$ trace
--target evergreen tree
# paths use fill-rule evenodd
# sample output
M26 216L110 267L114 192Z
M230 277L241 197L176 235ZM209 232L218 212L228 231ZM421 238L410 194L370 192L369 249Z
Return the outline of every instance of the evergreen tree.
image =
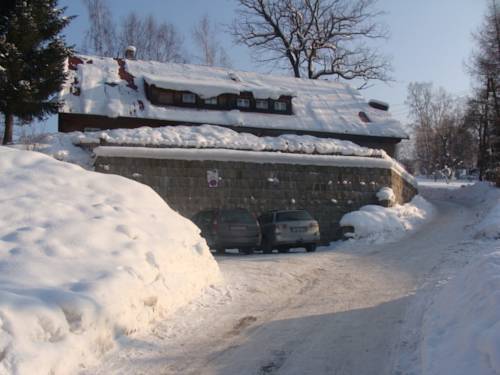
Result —
M73 17L62 16L66 8L57 8L58 0L2 0L0 8L0 111L5 117L5 127L3 145L12 142L14 116L24 120L43 119L49 114L57 112L59 104L55 95L60 89L66 77L64 70L65 59L72 53L71 48L67 47L64 40L59 34L69 23Z

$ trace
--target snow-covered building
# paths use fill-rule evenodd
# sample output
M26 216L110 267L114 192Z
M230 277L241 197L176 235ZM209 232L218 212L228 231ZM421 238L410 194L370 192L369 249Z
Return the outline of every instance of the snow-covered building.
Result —
M96 156L95 170L105 173L118 174L141 182L152 187L175 210L188 217L203 209L218 207L244 207L257 214L273 209L306 208L319 221L323 241L329 241L341 235L339 223L342 216L367 204L378 203L376 193L386 186L394 191L396 203L408 202L416 193L416 182L392 157L398 142L407 137L399 122L391 118L386 103L365 100L358 91L343 83L266 75L202 66L83 56L68 59L68 80L61 93L62 105L59 115L59 130L63 132L80 131L77 142L86 148L92 148Z
M260 74L206 66L84 56L72 56L68 62L69 78L61 93L63 104L59 113L59 131L64 132L102 129L135 128L142 126L189 125L211 124L261 136L276 136L284 134L310 135L322 138L332 138L351 141L365 147L383 149L393 157L397 143L408 137L398 121L392 118L385 103L365 100L359 92L347 84L337 82Z

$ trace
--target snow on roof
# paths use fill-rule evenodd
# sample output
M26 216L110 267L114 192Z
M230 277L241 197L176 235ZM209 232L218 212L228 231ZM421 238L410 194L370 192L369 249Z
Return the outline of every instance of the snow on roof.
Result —
M195 65L133 60L121 60L89 56L74 57L69 59L68 67L69 77L60 94L63 104L59 112L99 115L111 117L133 117L174 121L260 128L300 130L346 134L403 138L408 136L398 121L392 118L388 112L372 108L359 92L347 84L323 80L314 80L237 71L220 68ZM197 109L154 105L146 98L144 82L168 89L191 91L203 98L213 97L222 93L231 93L236 94L250 90L256 98L277 98L281 95L292 96L293 115L270 114L250 112ZM361 120L358 112L364 112L371 121L367 123Z
M214 148L259 151L275 151L292 153L315 154L329 154L382 157L387 154L382 150L363 147L349 141L327 138L321 138L305 135L301 136L290 134L273 137L260 137L247 133L241 133L220 126L206 125L199 126L168 126L155 128L147 127L132 129L116 129L96 132L76 133L73 141L78 144L97 144L102 140L111 145L120 145L191 148Z

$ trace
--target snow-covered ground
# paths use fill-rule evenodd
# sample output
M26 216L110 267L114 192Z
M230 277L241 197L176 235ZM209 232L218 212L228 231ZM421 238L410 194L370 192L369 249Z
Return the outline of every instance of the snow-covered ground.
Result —
M465 229L472 238L467 245L472 248L474 255L466 260L467 266L463 269L447 270L447 277L437 281L443 287L429 299L429 306L423 317L421 340L422 364L421 369L424 374L489 375L500 373L500 218L500 190L484 183L471 186L463 186L455 190L442 189L435 192L440 196L446 194L449 200L462 202L466 206L476 208L476 217ZM456 251L461 252L461 248L457 246Z
M500 191L486 184L420 181L421 195L408 205L360 210L350 216L360 216L367 236L319 248L316 254L297 250L292 253L248 256L232 253L217 258L217 265L192 224L175 213L149 188L117 176L96 174L36 153L0 148L0 373L109 374L199 374L331 374L467 374L490 375L500 373ZM76 154L72 144L58 139L36 144L42 151L61 159L88 163L90 154Z
M122 177L88 172L77 166L58 161L43 154L0 147L0 374L70 374L92 364L107 351L112 349L121 336L145 331L150 324L164 319L199 295L204 289L221 281L218 267L195 226L169 208L163 200L148 187Z

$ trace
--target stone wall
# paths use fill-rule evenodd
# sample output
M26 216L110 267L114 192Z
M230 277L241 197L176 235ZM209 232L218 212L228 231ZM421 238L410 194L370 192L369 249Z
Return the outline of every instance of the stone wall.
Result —
M258 215L266 210L305 208L318 220L323 241L330 241L341 237L339 222L343 214L358 209L365 204L377 204L376 193L381 187L388 186L393 188L399 203L408 202L416 193L416 189L392 169L282 164L203 160L181 160L98 156L95 162L96 171L121 175L136 180L152 187L174 209L188 218L203 209L214 207L244 207ZM218 187L209 187L207 179L207 171L215 171L218 175Z

